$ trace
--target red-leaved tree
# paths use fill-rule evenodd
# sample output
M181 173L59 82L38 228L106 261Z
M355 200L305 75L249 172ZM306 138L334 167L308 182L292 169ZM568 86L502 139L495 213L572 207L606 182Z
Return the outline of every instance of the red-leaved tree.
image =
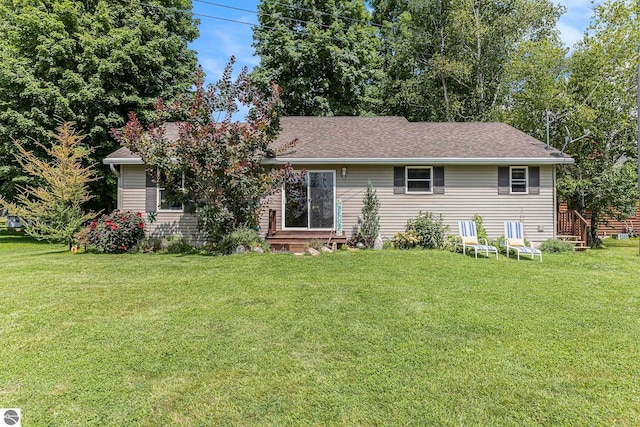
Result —
M134 113L130 113L128 123L120 130L111 130L115 138L143 159L149 171L159 171L157 178L160 186L166 188L168 201L184 203L196 216L200 230L207 234L209 242L216 242L236 229L257 226L262 201L286 180L296 176L290 166L268 170L261 164L263 159L277 155L272 145L279 133L279 87L272 83L269 94L264 94L250 83L246 67L232 82L233 56L218 83L204 87L204 73L200 67L196 73L195 92L181 95L174 103L166 104L159 98L154 122L145 128ZM165 124L170 119L175 119L178 132L177 138L168 138ZM239 110L239 105L249 109L244 122L239 122L234 117ZM293 141L285 146L279 147L278 151L287 149L294 145Z

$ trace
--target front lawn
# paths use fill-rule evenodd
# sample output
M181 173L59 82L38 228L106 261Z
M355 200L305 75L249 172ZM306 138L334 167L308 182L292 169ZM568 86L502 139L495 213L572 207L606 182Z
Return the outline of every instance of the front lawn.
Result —
M440 251L340 252L319 257L255 254L224 257L165 255L114 255L70 254L64 247L38 243L0 230L0 407L21 407L24 426L55 425L274 425L640 425L640 258L636 241L610 242L612 248L579 254L545 255L544 261L479 259Z

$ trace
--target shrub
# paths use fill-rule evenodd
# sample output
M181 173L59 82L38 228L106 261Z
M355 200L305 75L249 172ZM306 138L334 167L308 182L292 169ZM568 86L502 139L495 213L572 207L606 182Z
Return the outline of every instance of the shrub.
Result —
M427 249L442 249L444 246L446 233L448 230L448 226L444 225L442 219L442 215L439 215L436 219L431 212L420 212L416 218L407 221L406 232L413 232L418 239L417 246Z
M363 199L362 216L362 220L360 230L359 240L362 241L367 248L373 248L374 244L379 232L379 201L375 190L370 180L368 181L366 193Z
M241 246L243 247L245 251L250 251L257 247L261 248L264 252L269 250L268 244L264 238L262 238L256 230L252 228L240 228L223 237L215 249L218 252L225 254L231 254L235 253L236 249Z
M88 238L89 243L100 252L107 253L113 253L132 252L136 250L138 245L145 237L145 225L140 212L136 213L128 211L124 212L117 210L108 215L102 215L99 219L92 221L89 227Z
M308 239L305 243L305 249L313 248L314 249L320 251L325 245L323 240L321 239Z
M479 241L483 241L481 240L486 239L488 240L486 230L483 225L483 217L478 214L474 214L472 220L475 224L476 226L477 236Z
M175 235L176 236L169 236L162 241L163 250L171 254L178 254L191 253L196 251L193 245L192 245L183 237Z
M409 249L414 248L418 246L419 240L417 236L414 231L409 231L405 232L399 232L395 234L392 240L394 247L400 249Z
M562 240L556 239L549 239L542 243L539 249L544 252L554 253L565 252L570 252L574 251L574 245L570 242Z

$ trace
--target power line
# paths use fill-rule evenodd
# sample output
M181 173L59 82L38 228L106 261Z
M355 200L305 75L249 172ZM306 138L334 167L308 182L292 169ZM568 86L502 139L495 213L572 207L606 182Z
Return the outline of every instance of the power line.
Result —
M276 19L284 20L302 24L312 24L325 28L331 28L331 25L313 22L306 20L299 19L286 16L280 16L275 14L265 13L263 11L262 15L273 17ZM217 7L233 10L260 15L258 11L254 10L225 5L220 3L204 0L192 0L192 1ZM363 22L356 19L337 15L335 17L341 19L363 24L364 26L382 27L379 25L368 22ZM313 11L312 9L305 8L294 6L290 7L300 10ZM318 13L334 17L333 15L325 12L315 11ZM275 3L279 5L283 3Z
M142 6L150 7L151 8L183 13L190 14L194 16L202 17L216 20L245 25L253 27L258 27L270 30L281 30L281 28L266 25L262 25L238 20L212 15L192 12L191 10L180 9L176 8L150 4L137 1L129 1L130 4L136 4ZM346 40L332 36L326 36L322 35L323 38L340 42L344 42ZM296 34L303 36L309 36L314 35L309 33L297 32ZM309 23L309 21L300 21L303 23Z

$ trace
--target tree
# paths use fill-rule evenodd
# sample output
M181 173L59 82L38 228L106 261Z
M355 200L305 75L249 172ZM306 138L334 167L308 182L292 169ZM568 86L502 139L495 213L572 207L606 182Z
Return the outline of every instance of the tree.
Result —
M379 233L379 201L375 190L370 180L368 181L366 193L363 199L362 216L360 231L360 237L362 240L366 247L372 248Z
M183 95L174 103L166 105L159 98L156 108L156 118L145 130L134 112L130 114L130 119L121 131L114 130L115 138L141 156L151 172L159 171L157 178L160 185L167 188L167 199L189 205L196 216L200 230L207 234L209 242L216 243L236 229L257 227L262 199L281 185L284 178L296 176L290 167L267 170L262 166L262 159L276 155L271 145L279 131L278 109L279 105L279 87L272 85L268 97L250 83L245 67L234 83L231 79L233 58L216 85L203 86L203 71L196 72L196 93ZM165 121L170 115L183 118L177 124L179 132L177 140L168 140L165 135ZM233 121L239 105L251 108L244 122ZM287 150L293 144L285 144L281 149Z
M385 77L382 92L386 101L383 113L404 115L411 120L446 121L490 120L503 104L502 87L505 83L505 67L515 49L524 41L541 39L554 35L556 22L563 9L548 0L517 0L509 1L427 0L389 1L377 0L373 5L383 9L377 15L387 20L384 31Z
M503 110L502 119L542 141L545 137L545 112L550 111L550 144L574 157L575 165L560 168L558 175L558 194L560 199L568 202L583 215L591 217L590 245L598 245L598 228L607 217L622 218L634 210L637 193L635 163L637 155L637 132L636 127L637 109L635 96L637 89L635 68L640 56L638 49L640 45L639 5L631 0L615 0L596 6L590 28L571 54L556 41L548 39L527 42L514 54L508 67L509 85L507 89L509 102Z
M260 63L253 71L251 77L264 88L268 87L268 82L274 81L282 87L283 115L360 115L372 111L377 101L374 84L379 71L378 40L376 27L370 25L371 16L362 0L339 0L323 2L286 0L282 1L262 0L258 7L259 26L254 30L254 40L255 54L260 56Z
M0 0L0 194L11 200L15 197L16 184L27 179L25 173L13 163L14 140L19 140L27 148L42 158L46 154L26 136L44 141L56 126L57 118L75 122L79 132L87 135L86 142L93 150L87 161L98 161L118 147L108 136L108 129L124 125L128 111L137 111L143 120L148 119L157 96L170 97L189 88L196 63L195 53L187 48L187 43L197 38L198 32L190 11L191 0L159 0L143 4L128 1L118 2L103 0ZM115 179L104 165L97 170L100 179L92 182L91 188L96 195L91 204L105 207L115 194Z
M611 0L595 7L592 22L582 41L578 43L570 60L568 85L573 102L572 108L567 115L568 140L562 142L566 150L576 161L575 166L561 170L558 194L585 215L589 210L591 219L591 244L597 244L598 227L607 217L622 218L634 211L637 198L637 171L635 167L637 159L637 107L635 94L637 93L636 67L640 57L638 49L640 45L640 4L633 0Z
M0 197L0 204L8 208L12 215L19 216L25 225L25 232L37 239L68 244L71 249L74 233L87 222L96 217L96 212L85 213L82 206L92 198L87 185L96 178L92 168L83 166L83 162L90 150L80 144L84 137L76 134L72 123L68 122L58 126L56 134L50 133L53 141L49 147L36 142L37 146L46 153L49 159L43 160L16 140L16 160L25 172L35 178L37 184L20 187L16 203L12 203Z

